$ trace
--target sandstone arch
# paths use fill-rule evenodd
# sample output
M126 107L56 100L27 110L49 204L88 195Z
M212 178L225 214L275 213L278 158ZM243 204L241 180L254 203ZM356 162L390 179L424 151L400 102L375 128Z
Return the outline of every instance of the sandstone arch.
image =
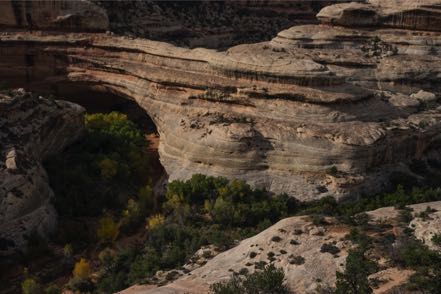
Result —
M332 6L318 15L326 25L303 25L284 30L269 42L237 46L221 52L198 48L192 50L149 40L115 36L110 33L60 31L44 25L31 31L17 28L17 23L12 23L0 33L0 80L8 80L13 85L41 91L54 85L74 84L87 88L113 92L136 101L153 119L161 136L160 154L162 162L171 180L189 178L194 172L243 179L254 185L264 187L276 193L285 192L302 200L331 196L338 198L381 191L390 185L390 174L406 173L421 181L426 176L410 169L408 164L414 160L441 163L440 144L441 116L439 102L441 81L440 32L420 19L425 12L433 19L439 19L439 0L404 1L388 0L385 7L372 0L360 6L352 4ZM365 29L374 16L382 16L375 20L376 29ZM337 23L344 26L358 21L356 29L331 25ZM404 12L404 22L396 22L394 16ZM0 17L3 22L10 10L1 10ZM364 16L359 20L350 13ZM58 137L65 143L69 137ZM388 11L390 4L396 8ZM428 170L436 169L428 164ZM3 155L8 160L6 150Z
M13 31L1 34L0 78L12 81L26 81L27 87L35 89L66 83L75 83L116 93L134 100L153 118L161 136L160 154L161 161L172 179L186 178L197 172L241 178L276 192L287 192L304 200L331 195L338 197L362 191L372 191L371 180L386 184L385 171L376 171L377 167L393 166L397 162L421 157L431 142L437 139L438 124L433 115L427 127L416 132L410 129L409 119L422 120L427 114L417 114L419 102L417 98L393 95L388 98L376 88L370 88L369 80L384 72L384 67L394 64L395 56L379 59L379 65L371 65L372 59L361 57L362 52L354 49L342 57L341 65L334 65L330 60L317 58L307 50L297 48L304 41L289 30L282 33L270 43L236 46L224 52L198 48L191 50L153 41L112 36L105 34L30 32ZM336 29L323 37L331 40L340 34L347 34L350 46L357 48L360 37L351 41L349 37L356 32L344 29ZM310 34L319 29L316 25L292 28ZM360 65L360 72L347 70L344 65L349 62ZM338 176L326 174L333 165L342 173ZM424 61L420 59L420 64L406 68L408 72L418 70ZM348 82L350 76L358 78L362 86ZM437 64L424 63L435 71ZM362 32L368 41L372 33ZM366 74L365 81L358 74ZM365 65L372 68L365 71ZM398 128L390 126L400 124Z
M372 193L388 186L388 173L398 170L407 173L406 162L423 159L428 155L437 158L438 135L440 126L436 100L439 93L441 65L438 54L441 35L429 26L426 31L381 29L391 24L378 22L376 30L354 29L332 26L310 25L296 26L281 32L270 42L236 46L222 52L200 48L188 49L149 40L115 36L109 33L61 33L57 31L25 31L18 29L5 29L0 36L0 78L36 89L72 83L115 93L134 100L152 117L161 135L160 156L171 179L188 178L193 172L241 178L277 193L286 192L306 201L330 195L337 198L362 193ZM318 16L325 22L338 15L339 8L351 14L352 5L342 5L324 9ZM430 0L430 7L423 1L404 5L400 9L420 7L436 14L436 0ZM359 9L382 11L374 0ZM327 172L334 167L339 172L335 175ZM361 18L359 26L366 26Z

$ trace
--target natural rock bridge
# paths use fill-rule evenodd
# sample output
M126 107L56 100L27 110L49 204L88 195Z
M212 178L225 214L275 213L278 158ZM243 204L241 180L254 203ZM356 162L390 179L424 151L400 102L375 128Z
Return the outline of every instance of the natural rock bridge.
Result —
M394 184L396 178L406 174L419 181L440 163L440 144L441 115L437 98L440 92L441 70L439 26L431 25L440 23L440 1L402 1L400 6L391 0L379 6L376 0L363 4L339 4L325 8L318 16L323 24L296 26L281 32L272 41L236 46L221 52L203 48L187 49L160 42L96 32L61 32L54 30L24 30L10 25L0 33L0 79L36 91L48 90L62 95L67 91L88 89L112 93L136 101L154 121L160 134L160 159L171 180L189 178L194 172L243 179L251 184L269 189L275 193L285 192L302 200L310 200L330 195L337 198L364 193L374 193ZM424 166L424 174L411 166L416 159ZM434 21L430 23L418 21L428 15ZM374 24L378 29L362 29L365 24ZM87 26L89 22L81 21L86 14L75 20ZM361 26L357 29L345 28L344 25ZM102 28L94 22L93 28Z

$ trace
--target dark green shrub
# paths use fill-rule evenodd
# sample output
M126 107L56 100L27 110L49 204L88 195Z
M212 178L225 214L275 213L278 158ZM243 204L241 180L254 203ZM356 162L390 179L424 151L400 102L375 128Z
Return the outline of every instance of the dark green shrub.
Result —
M301 256L298 256L290 255L288 259L288 261L290 264L301 265L305 263L305 259Z
M336 246L334 244L328 243L326 243L322 245L320 249L320 252L325 253L329 253L333 255L335 255L339 253L340 251L340 249Z
M281 237L277 236L273 236L271 239L271 241L275 242L279 242L283 239Z
M258 294L256 293L287 294L291 292L288 289L284 284L285 277L283 270L275 268L275 265L269 265L262 271L257 271L251 275L246 274L242 277L235 275L228 281L213 284L210 289L212 294Z
M346 260L346 267L344 273L338 272L337 273L336 289L335 294L368 294L373 293L373 291L369 284L368 276L373 273L377 271L377 266L375 262L368 260L365 256L364 251L359 249L349 250L348 256Z
M320 215L313 215L312 219L312 223L317 226L329 225L328 224L328 223L325 218L324 216Z
M431 240L435 245L440 246L441 246L441 234L437 233L439 234L434 234L431 239Z

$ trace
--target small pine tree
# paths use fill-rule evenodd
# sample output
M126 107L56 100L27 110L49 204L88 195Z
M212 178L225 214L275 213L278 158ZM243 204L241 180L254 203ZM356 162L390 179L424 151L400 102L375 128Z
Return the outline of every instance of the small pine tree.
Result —
M369 294L373 293L373 291L369 284L368 276L374 272L375 272L377 267L376 263L366 258L363 250L360 249L350 250L346 260L346 268L344 273L338 272L336 273L337 277L335 294Z

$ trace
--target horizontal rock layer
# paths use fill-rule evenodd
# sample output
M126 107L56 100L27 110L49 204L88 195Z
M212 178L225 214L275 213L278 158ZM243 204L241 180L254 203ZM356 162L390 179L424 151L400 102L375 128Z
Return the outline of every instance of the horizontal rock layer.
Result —
M54 229L56 224L56 213L50 202L53 193L49 186L47 176L41 163L47 156L61 151L63 147L72 142L80 135L84 125L83 118L84 109L70 102L49 100L36 97L19 90L6 94L0 94L0 238L0 255L12 253L17 249L23 249L26 238L30 236L33 231L44 235Z
M100 1L94 2L106 9L109 16L111 30L116 33L127 34L148 39L171 42L181 46L198 47L223 48L242 43L248 43L269 40L281 30L297 24L318 23L314 15L325 6L338 1L269 0L188 1L123 1Z
M0 78L34 89L51 91L62 95L67 88L89 89L111 92L134 100L145 109L157 125L161 138L159 149L161 160L171 180L188 178L195 173L241 178L256 186L263 187L277 193L285 192L306 201L330 195L338 198L363 193L374 193L403 180L403 174L411 174L416 181L435 171L440 161L439 147L441 114L437 99L440 95L441 61L439 53L441 34L437 32L382 28L376 29L355 29L324 25L301 25L281 32L270 42L235 46L223 52L199 48L191 50L156 41L113 36L108 34L8 31L0 34Z
M107 14L104 9L101 8L89 1L81 0L76 1L54 0L31 1L21 0L12 0L8 1L0 1L0 26L13 27L23 27L31 29L55 29L81 31L105 31L109 26L109 22Z
M439 0L369 0L364 3L353 2L349 3L341 3L325 7L317 16L323 23L336 24L346 26L378 26L409 29L437 31L441 31L441 4Z

